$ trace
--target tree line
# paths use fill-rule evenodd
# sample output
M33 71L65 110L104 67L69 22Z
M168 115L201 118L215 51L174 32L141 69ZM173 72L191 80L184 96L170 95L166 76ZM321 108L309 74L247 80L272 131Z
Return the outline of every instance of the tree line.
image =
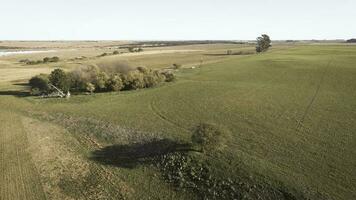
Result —
M133 90L153 87L163 82L172 82L175 78L173 73L169 71L164 71L154 70L143 67L138 67L135 69L131 69L124 71L120 68L101 68L96 65L89 65L87 66L83 66L74 70L67 72L59 68L55 69L49 74L40 74L31 78L28 83L31 87L31 94L36 95L46 95L55 92L54 86L55 87L66 93L70 91L79 93L84 92L92 93L97 92L104 92L128 90Z

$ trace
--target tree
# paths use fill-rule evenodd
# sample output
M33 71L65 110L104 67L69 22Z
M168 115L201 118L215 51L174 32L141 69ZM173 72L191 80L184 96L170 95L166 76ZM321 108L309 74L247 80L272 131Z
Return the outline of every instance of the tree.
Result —
M127 90L134 90L144 88L145 85L143 77L144 77L142 72L137 71L132 71L126 74L122 74L121 77L124 84L124 89Z
M45 92L46 94L50 89L48 75L44 74L41 74L33 77L29 80L29 84L31 87L31 91L37 94ZM34 92L35 91L37 92Z
M259 36L257 39L256 52L259 53L267 51L271 45L271 41L269 36L265 34L262 34L260 38Z
M206 123L201 123L194 129L192 137L192 143L200 147L202 152L203 152L209 149L211 150L215 149L221 145L222 143L223 131L216 126L217 125Z
M120 76L116 75L112 75L107 82L107 89L111 91L119 91L124 87L122 79L121 80Z
M44 57L46 58L43 58L43 62L46 63L50 61L52 59L48 57Z
M102 91L106 89L107 82L109 78L107 74L104 72L99 72L96 76L94 82L94 84L97 90Z
M55 56L51 58L50 61L51 62L58 62L60 60L59 57Z
M86 83L86 90L90 92L92 94L94 92L95 88L94 84L90 83Z
M69 78L64 70L58 68L51 72L50 76L49 74L49 79L50 83L54 85L56 87L65 92L69 91L70 87L70 82Z

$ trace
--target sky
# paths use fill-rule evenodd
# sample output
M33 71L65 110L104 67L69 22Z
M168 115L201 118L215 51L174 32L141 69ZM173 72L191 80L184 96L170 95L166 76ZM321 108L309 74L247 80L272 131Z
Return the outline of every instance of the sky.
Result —
M266 33L274 40L293 39L347 39L356 37L356 0L139 0L28 0L0 0L0 40L252 40L261 34Z

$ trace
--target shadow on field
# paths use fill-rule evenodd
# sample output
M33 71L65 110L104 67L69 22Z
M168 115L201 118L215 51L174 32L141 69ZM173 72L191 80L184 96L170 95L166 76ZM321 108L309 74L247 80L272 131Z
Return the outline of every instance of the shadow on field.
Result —
M148 164L153 162L156 157L160 156L165 155L169 153L178 152L184 152L191 151L191 144L186 144L178 143L174 141L167 139L163 139L159 140L156 140L145 143L138 143L126 145L114 145L105 147L96 151L92 152L91 159L102 164L107 165L111 165L124 168L133 168L140 164Z
M12 91L9 90L5 91L0 91L0 96L14 96L21 97L25 97L30 95L30 92L22 91L14 91L16 90Z

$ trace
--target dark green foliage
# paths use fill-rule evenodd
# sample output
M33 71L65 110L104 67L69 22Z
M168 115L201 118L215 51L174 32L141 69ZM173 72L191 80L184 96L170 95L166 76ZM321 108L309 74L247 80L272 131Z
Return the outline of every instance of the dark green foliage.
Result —
M356 39L352 38L354 39L350 39L345 42L349 43L356 43Z
M116 50L113 52L113 56L114 55L120 54L120 52Z
M42 74L35 76L30 79L29 82L30 87L31 85L31 90L32 94L36 95L35 93L39 94L42 93L48 92L50 89L48 75Z
M261 35L263 36L257 38L256 52L260 53L263 52L267 51L271 46L271 41L269 36L265 34Z
M50 61L50 58L49 57L45 57L44 59L43 57L43 62L46 63Z
M208 150L213 150L217 148L222 144L223 140L224 132L217 126L213 124L206 123L202 123L193 129L192 142L199 147L204 152Z
M50 76L49 74L49 79L50 83L54 85L56 87L65 92L69 90L71 86L71 82L68 76L64 70L58 68L51 72Z

